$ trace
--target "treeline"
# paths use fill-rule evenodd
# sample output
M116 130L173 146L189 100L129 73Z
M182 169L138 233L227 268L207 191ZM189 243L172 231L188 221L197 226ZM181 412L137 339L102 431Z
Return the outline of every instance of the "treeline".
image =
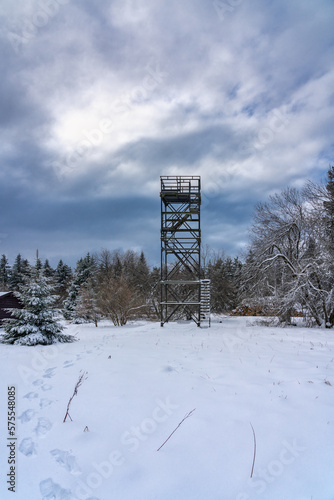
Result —
M89 254L79 259L74 269L60 260L56 268L52 268L47 258L43 263L39 258L33 267L19 253L11 267L6 256L2 255L0 262L0 291L12 290L17 291L28 281L32 274L32 269L38 269L48 278L53 287L53 292L56 296L55 307L62 311L64 318L73 322L92 321L96 324L103 318L111 319L115 325L123 325L131 318L147 318L158 319L160 314L160 268L150 266L143 252L138 253L131 250L125 251L104 249L98 254ZM232 259L221 252L217 253L207 247L202 250L202 263L203 277L212 279L211 310L215 313L228 312L237 306L239 285L242 263L238 258ZM178 278L182 279L181 272Z
M6 255L2 254L0 261L0 291L18 291L21 285L25 283L26 279L31 275L31 265L28 260L23 258L20 253L16 256L13 266L10 266ZM60 260L56 268L54 270L51 266L47 258L44 263L38 258L34 266L42 270L44 275L48 277L52 277L57 289L62 296L73 274L71 267L65 264Z
M127 320L136 310L148 315L149 300L156 287L158 273L156 269L150 270L143 252L139 254L130 250L126 252L103 250L99 254L89 255L79 259L74 270L60 259L56 268L52 268L47 258L43 263L38 257L33 267L19 253L11 267L6 256L2 255L0 262L0 291L18 291L28 282L36 269L40 270L43 276L47 277L52 285L52 291L56 297L55 306L62 311L64 318L74 322L93 321L97 324L99 320L105 317L112 319L115 324L120 325L125 324Z

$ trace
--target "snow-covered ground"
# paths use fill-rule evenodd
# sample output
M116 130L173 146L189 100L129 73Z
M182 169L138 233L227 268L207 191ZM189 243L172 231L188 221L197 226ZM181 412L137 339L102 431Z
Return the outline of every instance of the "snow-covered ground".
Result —
M20 500L241 500L255 499L274 500L334 500L334 331L296 327L282 329L247 325L249 318L226 317L214 321L210 329L200 329L194 324L171 323L162 328L156 323L139 322L117 329L105 321L96 328L92 325L69 325L66 331L77 336L78 343L32 347L0 345L1 395L0 498ZM16 388L16 441L7 439L7 386ZM7 477L11 447L15 460L15 493L8 491ZM67 405L82 372L89 373L72 401L69 412L72 418L63 423ZM256 439L256 451L253 478L250 478L254 455L253 425ZM177 427L175 432L161 449L157 450ZM177 428L178 424L193 410L192 414Z

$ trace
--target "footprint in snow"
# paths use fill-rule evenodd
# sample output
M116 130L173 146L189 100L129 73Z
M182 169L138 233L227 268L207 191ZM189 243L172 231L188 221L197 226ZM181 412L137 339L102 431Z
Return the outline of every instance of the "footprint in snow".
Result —
M47 384L45 384L41 386L41 388L43 391L47 391L52 389L52 386Z
M46 398L42 398L39 405L41 409L49 406L54 402Z
M34 392L30 392L25 395L23 397L28 399L30 400L38 398L38 393Z
M173 366L168 365L162 370L165 372L169 373L177 370L174 369L176 368L171 367Z
M42 500L72 500L73 496L71 490L67 490L63 488L58 484L53 482L52 478L48 478L48 479L41 481L39 485L42 496Z
M70 361L65 361L64 364L64 368L68 368L69 367L74 366L74 364L72 360Z
M39 437L43 437L51 430L52 426L52 424L50 420L44 417L42 417L38 419L38 423L35 429L36 435Z
M35 386L39 386L43 384L43 380L39 379L36 380L31 383Z
M81 471L76 461L76 457L69 452L67 451L63 451L58 449L50 450L50 454L55 457L56 462L61 466L63 467L69 472L74 475L80 475Z
M43 378L50 378L54 376L55 375L54 371L56 370L56 367L51 367L53 368L49 368L45 370L45 375L44 373Z
M36 445L32 440L31 438L24 438L21 442L19 446L19 451L24 455L28 457L31 457L37 453L36 449Z
M21 421L21 423L26 423L30 421L34 416L36 412L32 409L29 409L25 411L18 417Z

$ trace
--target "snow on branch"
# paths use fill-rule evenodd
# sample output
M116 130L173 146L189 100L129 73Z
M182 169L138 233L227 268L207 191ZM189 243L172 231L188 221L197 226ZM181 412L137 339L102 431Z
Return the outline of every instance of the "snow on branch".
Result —
M283 260L288 266L292 272L296 275L298 274L294 266L291 262L284 254L280 253L278 253L272 257L268 258L261 262L261 265L263 265L267 263L270 263L279 258ZM264 270L268 269L269 265L266 269Z

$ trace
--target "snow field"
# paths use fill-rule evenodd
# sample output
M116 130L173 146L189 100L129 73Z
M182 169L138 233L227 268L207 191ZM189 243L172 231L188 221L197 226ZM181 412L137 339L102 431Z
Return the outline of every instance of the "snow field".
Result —
M246 500L251 499L334 500L334 417L334 340L332 330L299 328L268 328L251 325L246 318L224 317L213 322L211 329L201 329L189 323L169 323L162 328L156 323L137 322L118 329L104 321L97 329L91 325L69 325L64 332L76 335L78 343L34 347L0 345L2 384L1 401L5 403L7 385L15 385L17 390L17 485L16 500L126 500L175 499ZM63 423L68 401L81 372L89 373L72 402L69 412L73 420ZM8 470L5 436L0 447L1 470ZM0 485L0 499L14 498L3 478ZM250 479L254 448L251 423L254 427L257 446L253 478ZM189 412L194 409L193 414L184 421L161 449L157 450ZM6 430L6 404L1 404L1 423Z

